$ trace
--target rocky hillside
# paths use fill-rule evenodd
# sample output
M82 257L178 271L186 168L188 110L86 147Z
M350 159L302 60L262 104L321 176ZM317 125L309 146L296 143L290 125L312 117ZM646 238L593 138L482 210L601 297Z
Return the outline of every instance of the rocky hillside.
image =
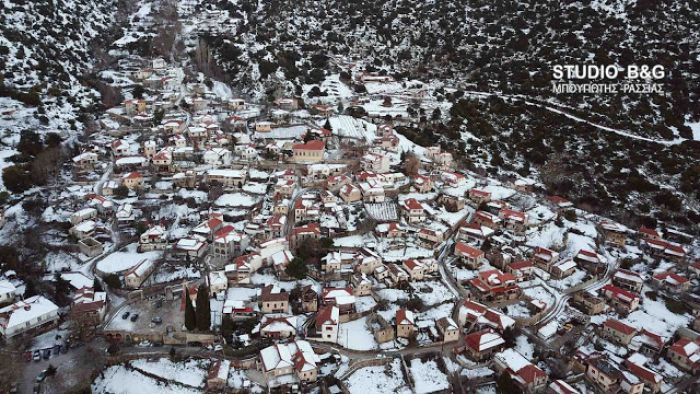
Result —
M622 66L633 64L663 65L667 71L663 83L668 93L664 95L633 94L591 95L557 95L555 99L597 115L598 120L612 126L630 129L638 135L671 139L678 137L691 138L691 132L684 124L687 115L700 117L700 85L696 82L700 76L700 34L696 28L700 10L687 1L607 0L568 2L551 1L529 2L509 1L493 2L480 0L446 1L392 0L382 2L365 0L324 2L276 0L262 2L243 0L238 2L202 1L199 7L223 9L245 21L226 40L212 39L227 70L241 73L257 82L281 70L286 80L298 85L316 80L314 70L327 65L326 56L334 54L351 55L394 73L414 77L451 79L470 84L480 90L551 97L552 67L557 64L616 64Z
M341 71L334 59L349 56L370 71L378 70L402 78L436 81L452 88L438 94L455 105L439 124L423 124L403 129L407 136L453 148L470 168L511 176L531 176L544 182L548 192L562 194L579 203L632 222L659 220L691 229L700 219L699 193L700 165L700 135L700 34L696 28L700 10L687 1L609 0L562 2L552 0L535 2L468 0L464 1L370 0L340 1L203 1L196 2L196 10L223 10L239 23L232 31L200 35L200 43L204 43L224 75L255 97L309 92L304 86L321 83L329 71ZM553 67L559 64L663 65L666 75L660 81L666 93L557 94L552 91Z
M44 130L68 133L79 129L81 125L77 118L79 110L92 104L99 94L86 86L83 76L95 63L100 55L98 42L111 27L119 4L117 0L98 1L94 0L5 0L0 11L0 95L4 105L3 120L0 126L5 132L4 144L11 144L19 129L30 127L40 131Z

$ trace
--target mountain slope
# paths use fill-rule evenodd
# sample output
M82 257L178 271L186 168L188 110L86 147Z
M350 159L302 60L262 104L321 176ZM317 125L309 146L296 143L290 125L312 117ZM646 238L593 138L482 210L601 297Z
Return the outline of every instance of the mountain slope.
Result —
M329 72L348 72L334 61L340 57L350 58L366 71L381 71L402 79L421 79L446 86L435 95L454 104L453 111L438 124L421 122L402 129L407 135L451 148L469 168L508 178L528 176L543 180L548 193L559 193L594 210L635 222L658 220L688 228L699 222L700 149L690 126L700 130L700 33L696 28L700 10L687 1L607 0L564 2L550 0L537 2L468 0L464 1L370 0L338 1L243 0L235 2L199 1L196 10L213 9L225 11L238 24L234 31L200 35L222 72L254 98L290 93L311 101L309 85L320 85ZM553 67L563 64L663 65L665 72L662 94L623 93L611 94L557 94L552 91Z
M117 7L117 0L98 1L94 0L45 0L33 1L5 0L0 15L0 62L2 89L1 94L9 108L16 108L22 122L14 122L10 113L1 126L10 132L12 138L2 141L9 144L16 137L18 129L28 127L65 132L80 129L80 123L76 119L78 109L86 107L93 103L98 95L82 83L81 76L95 63L94 40L111 27Z

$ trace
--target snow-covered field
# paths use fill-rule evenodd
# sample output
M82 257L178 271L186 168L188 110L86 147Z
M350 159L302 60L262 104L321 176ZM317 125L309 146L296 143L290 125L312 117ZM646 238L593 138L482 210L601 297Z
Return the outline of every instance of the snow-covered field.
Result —
M423 362L419 359L412 359L409 368L411 375L414 379L415 391L417 394L430 393L438 391L449 389L449 383L447 375L440 370L435 360L428 360L427 362Z
M546 303L550 306L554 304L555 299L554 295L541 286L534 286L536 287L527 288L523 290L524 294L534 299L542 301Z
M122 250L110 254L101 260L96 265L96 269L101 272L106 273L118 273L129 269L137 265L145 259L156 260L161 257L161 252L155 251L140 253L137 252L138 244L130 244Z
M638 310L631 312L628 316L623 318L613 315L598 315L592 316L592 321L596 323L601 323L609 317L614 317L640 330L645 329L662 336L668 338L672 337L678 328L687 326L692 320L692 316L687 314L681 315L670 312L661 297L655 301L648 297L646 297Z
M388 370L383 366L374 366L362 368L358 370L347 378L345 383L350 393L364 394L375 393L393 393L397 394L412 393L407 384L401 367L401 363L399 359L393 359L389 366Z
M369 330L366 324L367 318L363 317L346 323L341 323L338 335L338 339L339 345L352 350L371 350L377 348L377 344L373 335Z
M368 122L346 115L343 115L329 118L329 120L333 134L346 138L365 140L369 142L373 141L375 137L376 126Z
M134 369L128 368L122 365L110 366L102 372L92 384L92 392L96 394L141 394L145 393L154 394L190 394L201 393L200 389L185 386L161 381L145 375Z
M426 281L422 282L415 282L410 285L414 290L413 294L419 298L427 306L431 306L443 303L449 300L454 299L456 295L446 286L441 281Z
M452 311L454 307L454 304L450 302L447 302L427 310L418 314L417 319L419 322L422 321L426 324L430 321L434 321L440 318L447 316L452 316Z
M215 202L215 205L221 207L244 207L248 208L253 206L259 202L259 198L246 193L241 193L238 192L234 193L221 195Z
M260 139L267 139L290 140L297 139L301 137L306 131L307 127L303 125L295 125L283 127L273 128L268 132L256 132L253 136L253 138Z
M189 360L177 363L171 361L165 358L162 358L156 361L150 361L141 359L132 361L131 364L133 367L145 372L161 377L167 380L176 382L193 387L204 387L205 380L207 373L208 362L197 360Z
M398 211L396 205L392 202L386 202L384 203L365 204L364 206L369 216L378 221L381 222L395 221L398 220Z

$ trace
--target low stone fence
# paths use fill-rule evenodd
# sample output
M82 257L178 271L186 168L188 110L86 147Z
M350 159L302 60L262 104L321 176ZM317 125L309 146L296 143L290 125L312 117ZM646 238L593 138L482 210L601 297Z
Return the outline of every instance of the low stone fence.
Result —
M522 317L514 318L515 322L516 322L516 326L521 328L531 326L539 322L542 316L545 314L546 310L544 310L529 316L531 317Z
M574 286L564 290L565 292L569 294L574 293L589 286L598 280L598 279L595 275L588 280L580 283Z
M384 366L392 362L393 358L387 357L385 358L363 359L353 362L350 366L338 379L340 383L341 390L346 393L350 393L349 392L342 382L358 370L363 368L375 366Z

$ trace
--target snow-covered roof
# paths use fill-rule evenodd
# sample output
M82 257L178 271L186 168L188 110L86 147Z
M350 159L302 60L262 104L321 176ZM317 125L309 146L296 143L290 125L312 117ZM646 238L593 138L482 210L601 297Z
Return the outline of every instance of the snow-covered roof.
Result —
M43 296L38 295L29 298L23 301L20 301L0 309L0 324L6 330L16 327L23 327L35 320L40 316L51 315L57 316L59 307L51 301Z
M17 290L15 287L10 281L6 280L0 280L0 294L8 294L13 292Z

